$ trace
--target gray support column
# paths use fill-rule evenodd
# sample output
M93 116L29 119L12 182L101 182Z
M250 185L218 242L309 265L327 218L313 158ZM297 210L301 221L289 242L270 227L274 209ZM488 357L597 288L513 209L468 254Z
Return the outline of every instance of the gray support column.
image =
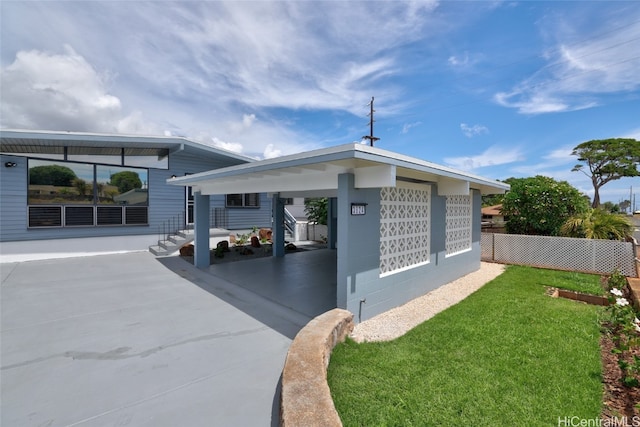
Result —
M438 196L436 187L432 185L431 195L430 230L431 232L430 253L431 262L436 266L440 265L440 262L445 260L446 252L446 196Z
M337 198L328 198L327 211L328 218L327 219L327 225L328 229L327 236L327 243L329 249L336 249L337 235Z
M272 206L273 228L272 236L273 246L273 256L282 257L285 255L285 244L284 242L285 238L284 227L284 204L278 193L277 193L272 196Z
M210 226L209 221L210 195L203 195L199 192L194 192L194 265L198 268L208 268L210 265Z
M340 174L338 177L338 191L337 204L338 208L337 221L337 229L341 236L337 242L337 249L338 253L337 262L337 307L347 309L347 301L349 293L356 288L356 275L352 273L350 266L350 258L352 254L351 244L356 240L350 236L352 217L350 214L350 205L355 189L355 178L353 174Z
M482 197L480 191L476 190L471 190L470 192L472 200L472 242L479 244L481 237L482 205Z

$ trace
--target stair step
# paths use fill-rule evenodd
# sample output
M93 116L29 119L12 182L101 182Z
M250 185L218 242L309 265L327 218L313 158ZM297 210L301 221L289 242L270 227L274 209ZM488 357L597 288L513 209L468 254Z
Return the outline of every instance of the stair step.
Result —
M156 245L151 245L153 246L149 246L149 251L153 254L157 256L160 256L169 255L171 252L160 246Z

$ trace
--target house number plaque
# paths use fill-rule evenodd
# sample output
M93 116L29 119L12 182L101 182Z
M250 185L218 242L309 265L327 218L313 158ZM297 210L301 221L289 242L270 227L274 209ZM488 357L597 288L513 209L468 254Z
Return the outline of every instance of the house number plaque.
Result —
M352 203L351 206L351 215L365 215L366 213L366 204L364 203Z

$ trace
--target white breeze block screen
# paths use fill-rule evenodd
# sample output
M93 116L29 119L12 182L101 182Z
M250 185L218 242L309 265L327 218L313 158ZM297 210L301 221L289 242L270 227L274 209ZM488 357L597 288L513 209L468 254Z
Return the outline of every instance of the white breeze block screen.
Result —
M446 256L453 255L465 251L470 250L472 245L472 207L471 196L456 195L446 197L446 241L445 245L446 251Z
M384 276L408 269L429 262L430 246L430 220L429 215L430 209L431 187L423 185L411 185L403 183L403 187L387 187L381 188L380 222L380 275Z

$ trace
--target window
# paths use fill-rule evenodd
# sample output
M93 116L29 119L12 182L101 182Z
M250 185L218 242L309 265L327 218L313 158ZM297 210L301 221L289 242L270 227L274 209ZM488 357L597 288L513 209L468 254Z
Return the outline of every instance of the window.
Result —
M72 163L60 161L29 159L29 180L28 201L29 205L40 204L93 204L94 172L94 165Z
M234 194L226 194L226 207L242 207L246 208L251 207L259 207L259 193L245 193L243 194L239 193Z
M28 189L29 227L67 227L142 224L148 224L148 169L50 160L35 159L29 158L29 185Z
M135 205L147 205L148 199L147 185L148 181L146 169L112 166L96 165L97 176L97 194L98 204Z

